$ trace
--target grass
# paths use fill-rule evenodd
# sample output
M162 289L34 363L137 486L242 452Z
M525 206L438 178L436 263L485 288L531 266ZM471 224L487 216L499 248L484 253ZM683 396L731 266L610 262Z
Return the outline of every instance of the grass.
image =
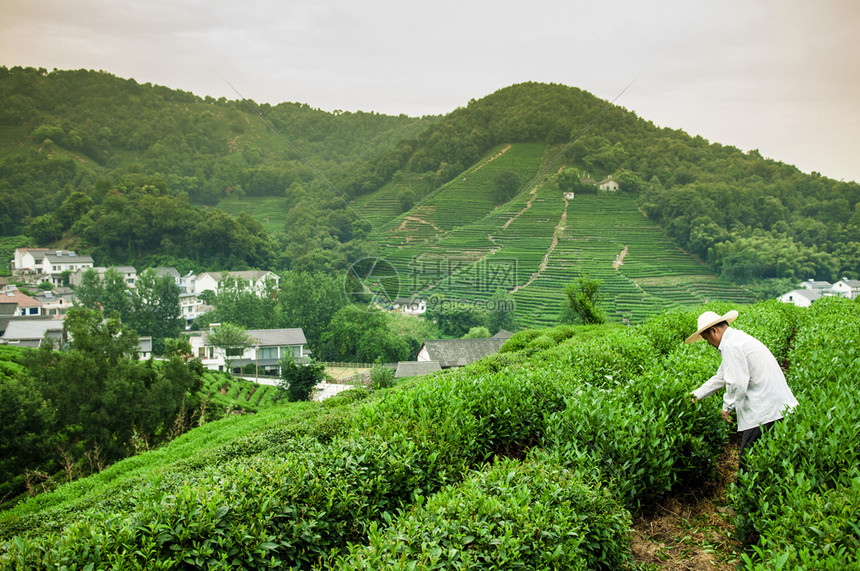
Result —
M82 479L73 481L48 494L39 495L0 514L0 528L4 521L12 521L28 514L40 513L40 517L45 517L44 510L68 511L87 508L110 497L112 491L124 489L135 482L139 483L146 478L156 478L164 469L177 462L203 454L248 435L298 419L316 404L310 403L293 403L289 405L280 406L256 415L230 415L218 421L207 423L179 437L162 447L120 461L102 471Z
M241 198L235 197L227 197L218 202L217 208L225 211L235 217L244 212L262 224L265 231L269 233L283 232L286 214L286 198L273 196L261 197L246 197Z
M10 276L12 268L11 259L12 261L16 249L31 246L31 241L27 236L21 235L16 236L0 236L0 276Z

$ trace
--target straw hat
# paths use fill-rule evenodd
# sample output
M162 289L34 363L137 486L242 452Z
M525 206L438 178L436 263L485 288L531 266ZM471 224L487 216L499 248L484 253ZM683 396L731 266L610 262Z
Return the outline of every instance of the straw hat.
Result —
M702 339L701 333L711 327L724 321L731 324L738 316L738 311L734 310L730 310L725 315L721 316L716 313L711 311L707 311L703 313L698 317L697 326L698 328L696 332L686 339L686 343L692 343Z

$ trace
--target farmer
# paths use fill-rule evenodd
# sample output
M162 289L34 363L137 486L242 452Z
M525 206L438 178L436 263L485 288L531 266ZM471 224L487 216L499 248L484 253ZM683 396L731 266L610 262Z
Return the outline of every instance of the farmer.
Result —
M744 454L784 413L793 409L797 402L776 359L765 345L747 333L729 326L738 316L738 311L732 310L721 316L709 310L698 317L698 330L687 339L686 344L703 339L721 352L722 361L715 375L692 393L694 403L725 387L722 415L727 422L731 422L730 411L735 410L741 440L739 470L745 470Z

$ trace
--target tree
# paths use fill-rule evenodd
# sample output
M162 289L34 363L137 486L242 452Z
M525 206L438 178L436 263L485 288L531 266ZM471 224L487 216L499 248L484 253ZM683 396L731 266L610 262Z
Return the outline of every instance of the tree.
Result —
M53 430L55 413L52 404L44 399L39 389L24 379L6 376L0 373L0 416L3 420L0 424L0 485L43 463L52 457L56 446L56 435ZM0 487L0 497L6 496L6 490Z
M372 362L395 362L408 359L411 347L404 338L393 333L389 328L386 314L379 310L364 310L352 305L347 305L335 314L322 338L322 358L333 361Z
M400 206L400 211L405 212L409 211L414 205L417 199L414 191L407 189L399 192L397 196L398 202Z
M60 239L62 235L62 226L57 217L53 214L44 214L33 219L25 229L25 233L36 241L41 246Z
M487 325L491 333L494 334L502 330L513 330L516 328L515 321L515 305L512 296L505 290L499 288L492 295L487 305Z
M58 352L46 345L28 354L24 363L29 372L30 389L34 395L40 394L54 409L51 426L44 438L53 440L67 458L78 461L87 456L93 461L90 470L128 455L134 451L136 439L154 445L169 437L178 417L185 418L185 411L195 409L201 384L202 366L198 360L187 361L178 354L163 362L139 361L136 334L115 317L105 319L102 312L77 306L68 310L64 326L65 334L70 339L67 351Z
M304 365L297 364L292 357L288 356L281 360L281 379L278 384L279 389L285 394L290 402L305 401L309 400L314 387L325 379L325 367L320 363L312 363Z
M228 323L224 323L214 327L208 334L208 340L211 345L221 350L224 358L226 371L230 373L232 363L235 357L242 355L246 349L254 344L254 339L246 333L245 329L240 326Z
M372 388L377 389L383 389L392 387L396 384L395 375L395 369L391 367L387 367L380 363L378 363L373 365L370 372L371 384Z
M520 188L521 182L516 172L508 169L500 169L493 175L493 185L492 196L497 203L503 203L508 201L514 197Z
M488 328L483 326L476 326L478 327L473 327L461 338L465 339L469 339L490 338L491 336L490 332Z
M215 306L215 310L205 315L205 320L209 322L227 322L247 328L263 329L276 327L280 320L280 309L277 299L277 287L272 279L266 285L266 289L261 296L250 288L250 281L232 276L227 276L219 285L218 292L212 296L211 304Z
M104 285L101 280L98 271L93 268L88 268L82 273L80 283L75 289L75 296L78 304L88 309L97 309L101 307L101 300L104 294Z
M183 326L179 297L179 288L169 275L159 277L153 269L148 269L141 273L132 292L130 302L131 310L129 320L129 324L135 328L139 335L152 337L153 343L153 352L158 355L163 354L165 339L179 337Z
M315 353L321 350L322 337L335 313L345 306L347 302L342 278L320 272L297 272L291 271L284 274L280 283L280 290L278 294L278 301L282 311L281 324L285 327L299 327L303 329L310 347Z
M564 287L564 291L568 298L569 307L575 312L581 322L585 324L596 324L605 323L606 317L604 310L600 306L603 297L599 294L599 288L602 283L600 279L593 279L583 274L572 282Z
M103 277L102 292L102 296L99 301L102 309L105 315L117 315L124 323L131 324L130 316L132 311L131 304L130 293L124 277L121 273L114 268L108 268Z
M470 303L445 299L441 296L434 296L428 306L424 317L436 323L444 336L459 338L466 334L472 327L485 326L487 322L487 314L485 310Z

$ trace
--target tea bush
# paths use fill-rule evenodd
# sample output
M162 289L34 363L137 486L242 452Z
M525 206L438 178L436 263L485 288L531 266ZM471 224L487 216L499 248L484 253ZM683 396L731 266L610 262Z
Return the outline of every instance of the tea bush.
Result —
M568 358L568 362L574 374L587 383L598 386L611 386L625 383L640 375L657 362L654 348L646 338L628 330L609 331L605 336L571 346Z
M557 569L564 570L619 569L630 561L628 529L631 521L629 513L618 504L611 492L597 482L585 481L576 473L556 465L533 461L522 463L506 458L483 471L475 472L459 485L448 487L426 500L422 499L384 530L371 527L367 546L353 545L347 555L338 558L335 568L345 571L359 570L436 569Z
M798 407L768 433L749 455L747 473L740 474L732 495L738 509L737 528L740 539L751 545L760 539L762 547L775 547L781 538L791 538L784 531L783 514L794 514L790 521L795 521L801 512L816 508L804 498L830 498L838 488L851 493L860 463L860 443L856 437L860 430L860 313L860 305L844 299L822 299L814 304L801 318L793 347L788 356L792 366L786 377L799 402ZM792 553L799 554L811 548L805 536L798 535L799 541L788 546ZM756 564L758 556L751 559Z
M683 344L699 311L673 310L638 327L557 328L523 334L503 353L461 369L409 380L385 391L350 390L323 403L291 405L244 418L234 417L198 428L168 446L121 462L101 473L32 500L0 516L0 568L40 569L55 568L291 568L396 569L429 568L624 568L630 557L626 536L630 509L708 477L732 427L721 419L719 397L692 403L689 392L717 371L720 353L705 343ZM820 300L804 312L771 303L742 308L736 326L762 338L789 368L786 376L801 405L755 446L732 494L738 514L738 531L756 545L742 556L747 569L779 568L840 569L856 567L860 441L860 305L842 300ZM724 313L732 304L710 304L705 308ZM537 339L548 348L531 351L526 347Z
M701 480L712 471L714 458L725 440L726 430L714 420L714 413L690 404L687 385L673 385L651 394L622 391L610 391L589 385L569 398L565 410L551 417L547 430L546 451L562 465L589 473L596 479L612 483L611 487L629 509L636 510L642 502L657 498L670 491L677 482L695 473ZM658 401L657 396L667 397Z
M761 544L753 546L752 555L744 554L743 559L749 569L771 569L775 568L794 569L814 569L839 570L860 568L860 531L857 526L860 521L860 471L855 469L854 476L847 485L818 491L814 490L815 486L802 474L795 474L794 486L784 491L784 497L778 506L774 506L774 515L767 533L761 537Z
M500 353L513 352L519 351L525 348L530 341L542 334L542 331L537 329L527 329L513 334L507 341L506 340L499 350Z
M651 344L661 355L665 355L676 349L692 332L696 331L696 312L689 308L675 308L654 316L649 317L646 321L636 327L637 333L647 338Z

